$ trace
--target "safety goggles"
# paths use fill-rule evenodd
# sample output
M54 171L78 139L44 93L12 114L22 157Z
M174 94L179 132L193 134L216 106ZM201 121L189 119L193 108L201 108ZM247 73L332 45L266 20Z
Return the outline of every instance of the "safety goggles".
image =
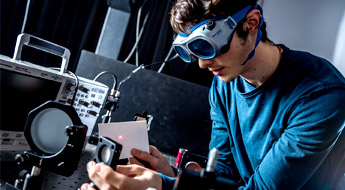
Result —
M252 8L252 6L248 6L238 12L232 16L224 17L217 17L205 20L197 24L190 29L190 34L178 33L173 43L173 46L178 55L186 62L193 62L197 57L203 59L211 59L217 56L221 53L224 53L228 51L233 34L238 22L245 18L248 13Z

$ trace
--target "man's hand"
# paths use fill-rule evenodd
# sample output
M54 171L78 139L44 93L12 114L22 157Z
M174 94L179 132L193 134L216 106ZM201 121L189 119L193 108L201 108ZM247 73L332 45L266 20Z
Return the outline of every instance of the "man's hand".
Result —
M149 150L150 148L150 153L144 152L146 151L142 151L135 149L131 149L131 153L134 157L130 159L130 164L135 164L147 167L153 170L161 173L167 176L172 177L176 177L174 172L167 160L165 158L155 146L150 145Z
M104 164L98 163L97 164L93 161L90 161L87 166L89 177L93 182L99 189L116 190L144 190L150 188L148 187L154 188L158 190L162 190L162 180L159 174L156 172L138 165L118 165L115 172L111 167ZM90 185L86 183L81 186L81 190L96 190Z

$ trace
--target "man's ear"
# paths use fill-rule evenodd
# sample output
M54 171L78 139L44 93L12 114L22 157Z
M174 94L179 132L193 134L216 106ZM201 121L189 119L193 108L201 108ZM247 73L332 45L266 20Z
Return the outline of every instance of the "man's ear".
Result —
M254 9L247 14L246 19L246 20L243 25L243 29L244 31L248 31L249 33L254 32L256 32L256 28L257 30L260 26L261 13L260 10Z

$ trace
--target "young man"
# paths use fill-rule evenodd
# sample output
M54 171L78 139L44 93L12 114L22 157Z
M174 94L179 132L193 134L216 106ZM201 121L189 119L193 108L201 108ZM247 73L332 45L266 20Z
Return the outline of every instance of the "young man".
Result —
M276 45L267 38L262 11L255 0L177 0L171 11L171 24L174 30L179 33L174 42L176 52L188 63L197 58L200 67L210 70L215 76L210 91L211 118L213 122L210 149L217 148L220 154L215 170L221 176L239 181L240 189L335 189L345 172L345 79L328 61L305 52L293 51L283 45ZM102 164L89 163L89 177L100 187L112 187L109 189L145 189L149 187L171 189L174 180L165 176L174 176L174 173L157 149L150 147L150 153L133 150L133 163L140 164L139 160L145 161L155 172L138 165L118 166L116 173Z

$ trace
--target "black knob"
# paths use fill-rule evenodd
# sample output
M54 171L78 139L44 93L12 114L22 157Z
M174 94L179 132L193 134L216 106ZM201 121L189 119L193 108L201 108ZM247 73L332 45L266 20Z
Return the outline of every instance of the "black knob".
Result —
M206 27L208 30L212 30L215 26L216 23L213 21L207 21L206 23Z
M66 89L70 91L74 91L75 89L75 85L73 83L69 83L66 85Z

